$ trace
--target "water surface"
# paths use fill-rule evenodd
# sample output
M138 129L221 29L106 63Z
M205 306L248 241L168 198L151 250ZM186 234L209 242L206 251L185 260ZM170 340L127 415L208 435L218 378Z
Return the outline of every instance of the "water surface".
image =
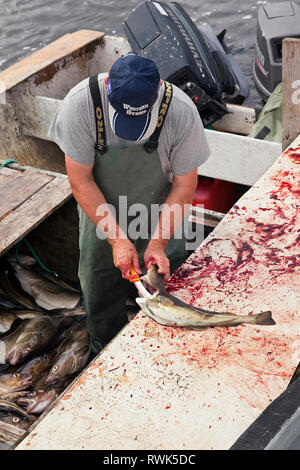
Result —
M81 29L88 29L102 31L110 35L124 35L122 21L131 10L143 2L138 0L0 0L0 70L4 69L31 53L66 34ZM227 29L226 42L249 81L251 92L247 104L255 106L261 104L261 100L255 89L251 73L251 68L256 36L257 13L260 6L277 1L253 0L184 0L179 2L198 26L202 24L209 23L217 34L225 28Z

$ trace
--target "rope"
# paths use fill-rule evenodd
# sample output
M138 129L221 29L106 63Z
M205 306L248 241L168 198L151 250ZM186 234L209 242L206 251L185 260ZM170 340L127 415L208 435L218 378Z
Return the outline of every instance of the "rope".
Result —
M18 163L18 162L12 159L8 159L6 160L0 165L0 169L2 169L2 168L7 166L12 163Z
M23 241L24 241L27 246L36 260L43 269L47 272L53 274L57 277L57 274L53 271L46 267L42 262L36 253L33 248L28 241L25 238L22 240L16 245L15 256L18 264L22 265L20 261L18 256L20 247Z

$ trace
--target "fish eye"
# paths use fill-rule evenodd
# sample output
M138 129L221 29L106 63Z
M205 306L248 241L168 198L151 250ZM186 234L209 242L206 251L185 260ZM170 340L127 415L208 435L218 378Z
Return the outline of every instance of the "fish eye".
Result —
M56 365L54 365L52 369L55 373L58 369L58 366Z
M31 350L28 346L26 349L25 347L25 352L30 352Z
M16 423L20 421L20 419L16 417L15 417L11 420Z
M13 378L19 378L20 374L18 373L14 373L13 376Z
M37 395L36 391L33 391L32 393L31 391L29 395L32 396L36 396Z

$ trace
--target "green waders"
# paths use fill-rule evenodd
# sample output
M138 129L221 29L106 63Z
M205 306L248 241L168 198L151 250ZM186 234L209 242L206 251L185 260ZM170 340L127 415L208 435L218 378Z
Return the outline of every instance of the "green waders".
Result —
M119 206L119 196L125 203L125 196L128 209L134 204L142 204L146 211L143 212L141 232L146 229L147 239L140 238L132 239L128 236L137 249L141 269L145 271L143 258L144 252L147 247L158 218L151 228L151 208L153 204L161 204L165 201L170 190L171 186L163 172L157 150L148 153L142 144L128 148L117 148L109 147L103 154L96 148L93 172L95 181L108 203L116 209L116 218L122 229L127 231L121 220L125 213ZM79 240L80 256L78 272L87 313L87 326L90 336L92 348L97 353L108 343L127 322L125 302L129 292L133 287L130 282L122 278L121 271L114 266L111 246L107 241L99 238L96 231L96 226L79 207ZM167 245L166 254L170 260L170 267L171 273L185 260L188 254L185 250L185 239L173 239ZM133 215L128 217L127 221L129 225L134 219ZM136 288L133 295L139 296Z

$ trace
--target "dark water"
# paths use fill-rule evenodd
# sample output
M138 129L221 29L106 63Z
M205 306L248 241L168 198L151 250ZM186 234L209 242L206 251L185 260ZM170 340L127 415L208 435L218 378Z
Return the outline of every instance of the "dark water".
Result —
M131 10L140 4L143 0L0 0L0 70L4 69L36 50L65 34L80 29L89 29L102 31L110 35L124 35L122 21ZM197 26L208 22L217 34L226 27L227 31L227 44L238 62L250 85L251 91L247 104L259 107L261 101L255 89L251 74L251 66L256 36L257 11L260 7L269 3L276 3L277 0L266 1L262 0L184 0L180 2Z

